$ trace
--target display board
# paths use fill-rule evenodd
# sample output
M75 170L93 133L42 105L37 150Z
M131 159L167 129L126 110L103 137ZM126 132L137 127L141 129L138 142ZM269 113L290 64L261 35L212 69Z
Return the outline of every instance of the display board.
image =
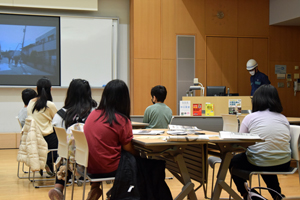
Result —
M116 47L116 38L117 28L115 24L114 19L94 18L67 17L61 16L61 87L68 86L71 80L77 78L87 79L92 87L101 87L114 78L113 76L116 63L115 59L117 56L113 54L116 52L112 47Z

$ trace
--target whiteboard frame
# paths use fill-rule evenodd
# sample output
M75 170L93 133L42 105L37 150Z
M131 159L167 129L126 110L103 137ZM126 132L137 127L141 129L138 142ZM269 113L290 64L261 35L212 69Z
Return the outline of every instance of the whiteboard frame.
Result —
M118 60L119 50L119 18L117 17L99 17L71 15L62 15L48 14L50 15L44 14L40 14L21 12L16 12L12 13L12 12L3 11L0 13L7 14L30 15L35 16L43 16L64 17L71 17L84 18L105 19L112 19L113 27L112 32L113 36L112 37L112 65L112 75L111 80L119 78L117 76L117 74L119 66ZM22 88L35 87L33 86L28 86L4 85L0 85L0 88ZM68 88L68 86L62 86L62 82L61 77L62 79L61 72L61 54L60 56L60 86L51 86L54 88ZM101 86L98 86L100 87L91 86L91 88L105 88ZM61 28L60 30L60 38L61 36ZM60 50L60 55L61 53L61 48ZM60 40L60 44L61 46L61 42Z

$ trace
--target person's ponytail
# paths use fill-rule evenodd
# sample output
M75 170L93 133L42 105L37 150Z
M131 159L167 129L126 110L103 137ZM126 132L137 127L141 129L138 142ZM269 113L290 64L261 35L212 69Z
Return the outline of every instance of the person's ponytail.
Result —
M33 114L35 110L39 111L47 108L47 100L52 101L51 90L51 83L48 79L44 78L41 78L37 83L37 89L38 95L37 100L32 111Z

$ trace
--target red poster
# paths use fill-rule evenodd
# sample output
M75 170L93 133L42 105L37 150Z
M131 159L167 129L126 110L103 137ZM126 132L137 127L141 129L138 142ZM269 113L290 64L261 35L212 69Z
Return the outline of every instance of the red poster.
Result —
M193 116L202 116L202 104L193 104Z

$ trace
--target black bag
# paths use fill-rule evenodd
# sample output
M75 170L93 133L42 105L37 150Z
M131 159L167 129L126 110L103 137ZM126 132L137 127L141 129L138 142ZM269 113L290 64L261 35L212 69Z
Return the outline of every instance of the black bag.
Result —
M118 167L115 179L114 184L111 190L111 200L172 200L172 196L170 191L165 181L165 161L159 160L146 159L138 157L134 157L131 153L122 150L120 162Z
M246 189L248 193L247 198L247 200L268 200L260 194L255 191L255 189L267 190L272 192L275 193L276 197L276 199L280 200L285 197L284 196L276 191L270 188L261 187L257 187L249 188L247 182L244 183Z

